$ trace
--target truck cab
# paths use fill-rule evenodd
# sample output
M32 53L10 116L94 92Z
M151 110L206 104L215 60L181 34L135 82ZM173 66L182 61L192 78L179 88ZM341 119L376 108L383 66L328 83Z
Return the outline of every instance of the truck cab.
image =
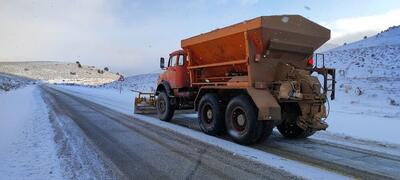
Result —
M178 50L171 53L166 64L164 58L160 58L160 66L164 71L160 76L158 81L158 85L159 84L163 82L168 83L171 89L176 89L185 88L190 86L189 73L187 68L188 64L186 52L182 50Z

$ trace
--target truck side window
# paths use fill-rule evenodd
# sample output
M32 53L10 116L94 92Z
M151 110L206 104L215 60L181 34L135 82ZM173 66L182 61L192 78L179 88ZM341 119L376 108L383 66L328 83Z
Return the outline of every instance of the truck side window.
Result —
M178 58L178 66L183 66L184 64L184 60L183 55L179 55Z
M175 56L170 57L169 63L168 67L171 67L176 66L177 58L176 54Z

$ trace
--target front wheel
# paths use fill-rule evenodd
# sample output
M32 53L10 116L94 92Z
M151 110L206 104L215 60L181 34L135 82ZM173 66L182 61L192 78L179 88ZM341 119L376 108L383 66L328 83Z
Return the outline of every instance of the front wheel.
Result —
M226 110L225 117L225 122L228 133L233 140L238 143L246 145L255 143L259 142L263 140L271 134L273 129L274 125L273 121L259 121L257 118L258 112L257 108L253 104L250 98L246 96L237 96L232 99L229 103Z
M174 108L170 102L170 98L168 96L165 92L160 92L157 99L156 105L157 113L159 117L160 120L165 121L169 121L172 119L174 112Z

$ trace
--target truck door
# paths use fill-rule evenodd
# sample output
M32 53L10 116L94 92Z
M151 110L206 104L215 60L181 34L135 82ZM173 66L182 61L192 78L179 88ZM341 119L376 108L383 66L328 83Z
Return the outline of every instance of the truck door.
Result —
M186 65L187 66L186 58L184 55L178 54L173 54L175 55L171 55L169 61L166 75L171 88L179 88L188 87L189 83L188 72Z
M175 79L176 73L176 68L175 68L177 61L177 55L170 55L169 61L168 62L168 66L166 72L166 79L171 87L172 88L176 88L176 83L175 81L176 77Z
M186 56L181 54L178 55L176 70L176 84L177 88L189 87L189 73L187 69L187 64L188 64L186 60Z

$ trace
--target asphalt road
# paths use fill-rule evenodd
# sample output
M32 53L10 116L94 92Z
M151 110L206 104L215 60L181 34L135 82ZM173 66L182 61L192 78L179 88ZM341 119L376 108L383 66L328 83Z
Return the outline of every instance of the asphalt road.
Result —
M234 155L225 151L187 137L181 136L175 133L141 121L137 121L132 117L115 111L87 100L44 86L42 88L47 95L46 98L52 98L47 101L54 112L61 116L67 116L74 121L85 134L101 152L108 159L114 164L109 167L115 167L128 179L294 179L298 178L285 171L274 169Z

